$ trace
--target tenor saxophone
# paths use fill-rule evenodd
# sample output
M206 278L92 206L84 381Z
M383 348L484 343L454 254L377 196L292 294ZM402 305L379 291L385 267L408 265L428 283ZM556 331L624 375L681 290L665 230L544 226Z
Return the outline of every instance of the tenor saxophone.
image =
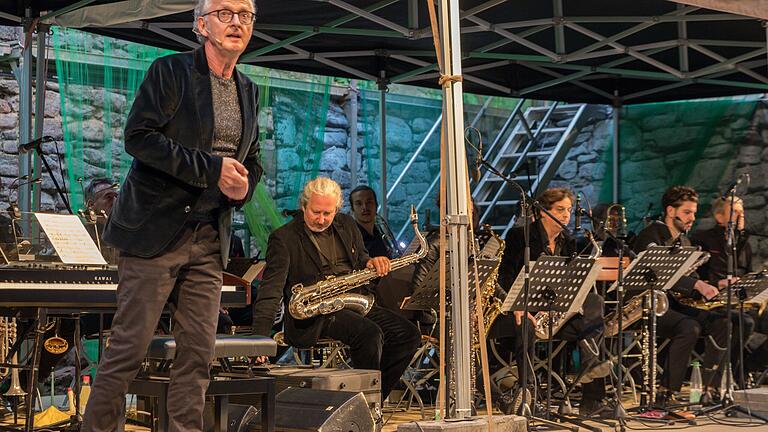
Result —
M373 305L374 299L372 295L368 295L348 292L380 276L374 269L368 269L358 270L345 275L331 276L312 285L308 286L298 283L291 288L291 297L288 304L289 313L294 318L300 320L333 313L343 309L349 309L362 315L366 315ZM390 271L394 271L415 263L425 257L428 251L427 242L418 228L418 218L414 206L411 206L410 220L420 247L417 252L391 260Z

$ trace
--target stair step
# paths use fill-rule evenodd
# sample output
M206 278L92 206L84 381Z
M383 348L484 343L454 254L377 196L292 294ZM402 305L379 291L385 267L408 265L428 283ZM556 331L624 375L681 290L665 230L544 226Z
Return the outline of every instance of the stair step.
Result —
M563 132L568 128L564 127L550 127L546 128L543 128L540 133L541 134L559 133ZM518 135L527 135L527 132L524 130L517 130L519 131L514 131L513 134Z
M496 201L495 205L515 205L519 204L519 200L500 200ZM492 201L480 201L476 203L476 204L480 206L486 206L490 205L494 202Z
M528 157L533 157L548 156L553 154L553 150L547 150L543 151L531 151L525 154ZM523 156L523 153L516 152L518 153L504 154L500 155L500 157L505 158L518 158Z

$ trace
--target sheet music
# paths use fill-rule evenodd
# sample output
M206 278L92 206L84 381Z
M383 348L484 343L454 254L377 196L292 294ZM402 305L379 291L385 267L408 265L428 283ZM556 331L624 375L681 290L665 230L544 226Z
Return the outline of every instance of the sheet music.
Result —
M68 264L82 264L103 265L107 264L100 252L78 217L74 215L63 215L39 213L34 213L40 225L63 263Z

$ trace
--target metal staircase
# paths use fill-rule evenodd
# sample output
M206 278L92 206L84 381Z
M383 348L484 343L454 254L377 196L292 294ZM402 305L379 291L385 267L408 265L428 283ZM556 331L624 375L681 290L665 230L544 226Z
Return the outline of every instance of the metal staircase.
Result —
M493 166L522 186L530 196L534 197L545 189L554 176L569 150L587 116L588 106L556 103L545 106L530 107L521 115L522 100L492 143L486 147L484 158L490 161ZM472 196L481 214L481 223L486 223L503 236L514 225L519 205L519 191L485 169L477 183L473 185ZM513 122L514 116L520 120Z

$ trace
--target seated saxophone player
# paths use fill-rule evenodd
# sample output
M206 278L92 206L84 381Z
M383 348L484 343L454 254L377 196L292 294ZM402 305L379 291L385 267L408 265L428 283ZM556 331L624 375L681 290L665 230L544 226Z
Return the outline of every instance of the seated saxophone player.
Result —
M580 415L600 415L609 411L603 400L605 396L605 386L604 377L610 373L610 363L600 361L597 341L604 331L603 310L603 297L591 292L586 298L582 306L583 314L575 316L562 326L560 330L554 333L557 338L572 341L578 341L582 365L587 369L582 378L582 399L580 407ZM563 230L561 226L542 212L537 211L536 220L529 227L530 253L531 264L541 255L560 256L571 256L576 253L574 239ZM499 283L503 289L509 290L524 264L524 227L520 226L510 230L505 239L506 246L499 271ZM544 191L538 199L539 203L553 215L564 225L569 224L575 195L567 188L551 188ZM511 315L501 315L491 328L489 335L502 341L513 340L513 345L508 348L517 352L522 351L521 327L523 311L516 311ZM530 356L533 352L533 344L528 344ZM535 323L535 318L528 316Z
M731 202L730 198L717 197L711 204L711 210L716 226L706 230L697 230L691 237L691 241L710 254L710 260L698 268L697 272L702 279L721 287L727 285L728 256L726 232L731 210ZM763 335L768 333L768 314L764 313L760 317L757 309L750 309L747 317L745 314L745 367L750 370L761 370L768 366L768 346ZM734 241L736 248L734 274L734 283L740 277L754 271L752 263L752 248L749 242L749 233L745 230L746 220L742 198L736 197L734 201L733 210ZM733 297L734 307L738 308L738 298L735 292ZM749 338L753 331L760 332L753 338ZM754 322L752 328L747 327Z
M269 335L282 296L288 311L293 286L300 283L307 287L329 276L343 275L363 269L375 269L379 276L387 275L391 261L385 257L369 258L357 225L352 217L339 212L342 206L341 186L329 178L319 177L306 183L300 198L301 212L290 222L272 233L268 242L265 267L254 310L253 327L254 334ZM313 346L319 338L332 338L348 345L354 367L364 369L379 369L382 373L382 399L386 398L392 388L399 380L420 343L420 334L415 325L393 312L374 304L366 315L347 308L328 314L321 314L305 319L297 319L289 314L285 316L284 331L287 342L294 347L305 348ZM364 285L363 290L371 288Z
M725 347L727 340L727 321L723 313L704 310L684 305L678 300L678 296L698 299L703 298L710 299L718 295L718 287L698 278L695 273L680 279L667 293L669 301L669 310L657 319L657 336L671 339L665 361L662 364L663 371L657 401L660 406L676 404L676 397L681 388L687 372L691 354L700 335L711 335L718 347ZM686 186L671 186L662 197L663 220L654 222L641 231L633 242L632 247L637 254L648 248L651 244L671 246L675 244L690 246L691 242L685 235L693 225L698 205L698 194L694 189ZM703 379L709 389L720 386L720 373L712 369L720 364L723 352L707 340L703 364L704 368ZM733 331L738 331L737 320Z

